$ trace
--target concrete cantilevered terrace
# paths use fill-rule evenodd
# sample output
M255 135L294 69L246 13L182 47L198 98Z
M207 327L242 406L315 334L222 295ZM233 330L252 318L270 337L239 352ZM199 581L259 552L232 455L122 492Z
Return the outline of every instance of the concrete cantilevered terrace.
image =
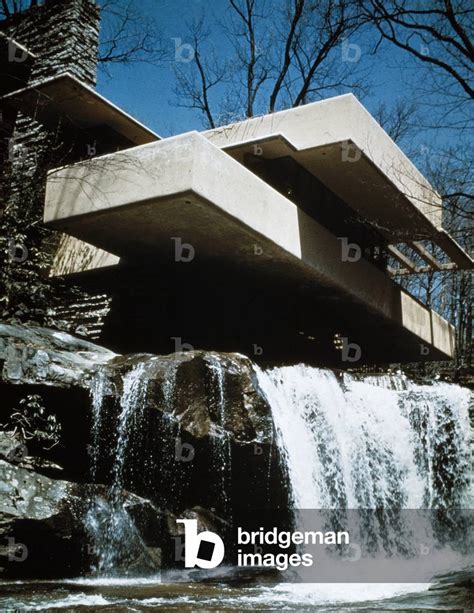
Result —
M114 331L125 324L130 333L127 349L134 349L133 339L146 339L149 351L174 350L177 338L194 346L263 355L264 360L308 361L342 365L335 335L360 348L362 362L381 362L452 357L455 331L447 322L400 288L368 252L381 249L409 268L415 266L396 245L407 244L437 269L470 267L473 261L441 227L441 200L432 187L355 98L347 95L227 126L201 134L193 132L155 142L52 171L48 179L44 219L47 224L112 255L109 266L88 267L89 282L115 296L108 332L113 340ZM450 261L439 261L422 246L425 239L438 245ZM344 257L346 246L360 237L362 257ZM73 264L68 272L81 272Z

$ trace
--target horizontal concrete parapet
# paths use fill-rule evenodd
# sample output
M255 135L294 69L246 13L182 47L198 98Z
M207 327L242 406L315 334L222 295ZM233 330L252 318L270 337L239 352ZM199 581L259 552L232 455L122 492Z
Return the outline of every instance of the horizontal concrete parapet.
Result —
M197 132L183 135L52 171L48 179L45 208L45 223L128 261L156 263L157 268L177 262L177 249L188 249L186 257L192 257L204 275L208 262L228 262L254 272L261 280L262 292L275 277L290 293L295 287L303 285L348 304L354 304L382 327L384 321L398 326L416 342L427 344L442 355L452 356L453 330L447 323L406 293L385 274L363 258L356 262L342 261L341 241L289 200Z
M304 166L351 206L358 210L368 219L378 220L388 235L398 234L402 238L405 230L412 236L415 231L411 222L415 218L421 226L420 231L425 237L442 228L441 198L421 173L380 126L360 102L351 93L210 130L203 134L215 145L227 150L239 159L239 152L248 151L272 158L275 146L281 151L283 142L287 142L287 153Z

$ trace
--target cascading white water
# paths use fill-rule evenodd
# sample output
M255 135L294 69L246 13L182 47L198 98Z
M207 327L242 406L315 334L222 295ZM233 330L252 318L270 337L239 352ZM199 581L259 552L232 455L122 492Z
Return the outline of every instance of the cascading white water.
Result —
M137 439L137 431L141 425L145 406L147 387L147 379L145 375L145 363L139 363L124 376L122 394L120 400L120 411L116 427L116 438L111 442L115 445L114 460L112 470L112 483L109 499L94 500L86 516L86 526L93 544L93 548L97 562L95 570L101 574L112 575L123 570L131 559L139 557L146 549L136 528L125 508L123 494L125 464L132 452L132 445ZM103 407L108 381L105 373L99 370L91 387L93 418L92 430L91 475L96 478L100 458L101 432L103 421Z
M470 452L469 391L454 385L439 383L430 386L411 384L403 375L359 380L347 373L340 381L333 372L299 365L265 371L257 369L259 384L270 403L281 449L286 462L295 509L374 508L397 506L410 509L467 505L467 478Z
M125 375L123 381L123 392L120 401L121 412L118 419L117 430L118 435L117 439L115 459L113 467L113 490L117 496L123 488L123 474L125 462L130 450L130 445L133 440L133 434L140 426L142 421L146 398L147 390L147 379L145 376L145 363L141 362Z
M211 354L209 357L209 364L213 379L214 393L216 397L217 409L217 417L218 431L216 431L213 441L214 448L213 453L214 471L219 477L217 481L220 491L216 494L220 499L222 515L229 521L231 512L229 496L232 466L231 465L231 441L230 436L225 426L225 403L226 399L225 394L224 369L219 357Z
M428 542L430 552L437 549L439 535L455 526L457 545L463 546L463 515L453 515L453 509L469 508L469 469L470 451L469 390L447 384L417 385L410 382L401 374L361 379L349 374L338 377L331 371L300 365L263 371L257 368L258 381L271 406L279 447L288 472L294 527L298 530L313 530L335 522L348 530L363 553L365 563L355 566L333 560L328 550L319 550L319 568L329 581L340 581L341 572L347 572L346 581L360 581L361 576L381 577L385 580L404 581L414 572L421 582L464 562L461 552L455 562L443 554L421 567L406 563ZM425 509L445 509L453 524L440 524L436 515ZM299 581L318 581L311 569L307 572L298 570ZM378 556L372 564L370 551ZM323 510L317 513L304 509Z
M99 368L91 382L90 390L92 409L91 438L91 443L89 447L90 465L91 478L94 483L97 478L97 472L100 459L100 436L102 427L103 407L104 399L107 391L108 379L104 370Z

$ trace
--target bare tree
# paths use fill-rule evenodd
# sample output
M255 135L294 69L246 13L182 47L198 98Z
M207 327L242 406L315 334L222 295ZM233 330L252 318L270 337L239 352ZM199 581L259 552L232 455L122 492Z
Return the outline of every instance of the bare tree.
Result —
M190 74L187 69L177 64L175 70L176 81L175 92L179 99L178 106L196 109L203 113L210 128L216 127L216 121L211 111L210 95L212 90L229 79L230 70L227 61L219 61L213 50L206 58L201 55L203 47L210 37L210 30L204 26L204 17L190 24L190 52L192 56L187 56L186 60L195 62L195 69Z
M139 62L158 63L166 56L162 41L162 37L156 23L152 17L137 8L137 4L132 0L101 0L99 5L101 9L101 36L98 60L102 66L114 63L129 64Z
M398 98L393 105L389 106L384 101L379 106L375 114L376 119L392 139L399 144L408 137L412 138L417 131L418 107L414 101L404 98Z
M425 131L426 155L419 159L424 172L443 199L443 225L468 252L473 250L472 220L473 212L472 177L472 103L474 91L472 85L474 54L473 40L474 18L474 5L460 0L360 0L361 11L378 36L375 51L379 52L382 42L387 43L405 52L406 57L418 62L420 70L411 98L413 107L418 106L417 131ZM472 275L470 271L430 272L400 279L401 284L448 319L456 327L456 366L470 366L472 362ZM382 108L378 117L395 139L412 136L416 131L406 129L410 122L409 114L398 113L396 107L388 113ZM440 145L436 140L441 130L455 132L458 141L455 146ZM416 106L415 97L420 93L424 94ZM411 104L403 102L408 110ZM405 127L400 134L400 125Z
M228 0L227 18L219 24L221 33L230 41L231 51L225 55L221 47L219 51L209 43L209 32L204 33L203 25L191 24L189 38L195 52L195 61L176 67L178 77L176 92L179 104L199 109L203 114L206 124L211 127L221 124L221 119L251 117L264 112L272 112L282 108L294 107L345 90L362 90L361 70L359 66L360 48L347 40L361 25L360 12L354 0L324 0L317 2L306 0L294 0L276 5L265 0ZM347 57L347 44L359 57ZM214 95L209 97L210 89ZM192 101L189 105L190 92Z
M472 77L474 57L473 37L474 21L474 7L471 3L460 0L433 0L429 3L418 0L361 0L361 7L365 16L376 28L381 38L386 40L415 57L421 62L432 67L446 78L445 82L451 91L455 86L471 99L474 97L474 90L472 86Z

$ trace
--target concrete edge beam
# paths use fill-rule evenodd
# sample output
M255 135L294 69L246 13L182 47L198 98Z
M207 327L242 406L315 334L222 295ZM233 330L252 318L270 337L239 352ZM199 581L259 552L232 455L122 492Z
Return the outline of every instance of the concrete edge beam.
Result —
M50 172L46 191L45 222L119 256L130 255L132 233L137 233L136 240L143 240L139 233L148 231L165 203L175 206L176 224L184 222L180 202L185 202L192 214L198 215L203 208L217 220L226 219L233 232L243 231L242 238L246 240L249 232L260 238L282 263L292 266L296 263L305 270L309 278L362 305L375 314L403 326L426 344L432 344L447 356L452 356L453 328L441 318L434 318L432 312L406 293L387 276L364 259L354 262L341 261L341 241L286 198L207 140L197 132L183 135ZM119 218L133 213L127 224L127 236L118 236L111 231L107 241L108 225ZM137 208L147 212L149 223L144 225ZM227 244L225 235L222 247L229 250L237 245ZM209 239L210 257L215 243ZM153 231L162 231L159 221ZM191 229L194 225L184 220Z

